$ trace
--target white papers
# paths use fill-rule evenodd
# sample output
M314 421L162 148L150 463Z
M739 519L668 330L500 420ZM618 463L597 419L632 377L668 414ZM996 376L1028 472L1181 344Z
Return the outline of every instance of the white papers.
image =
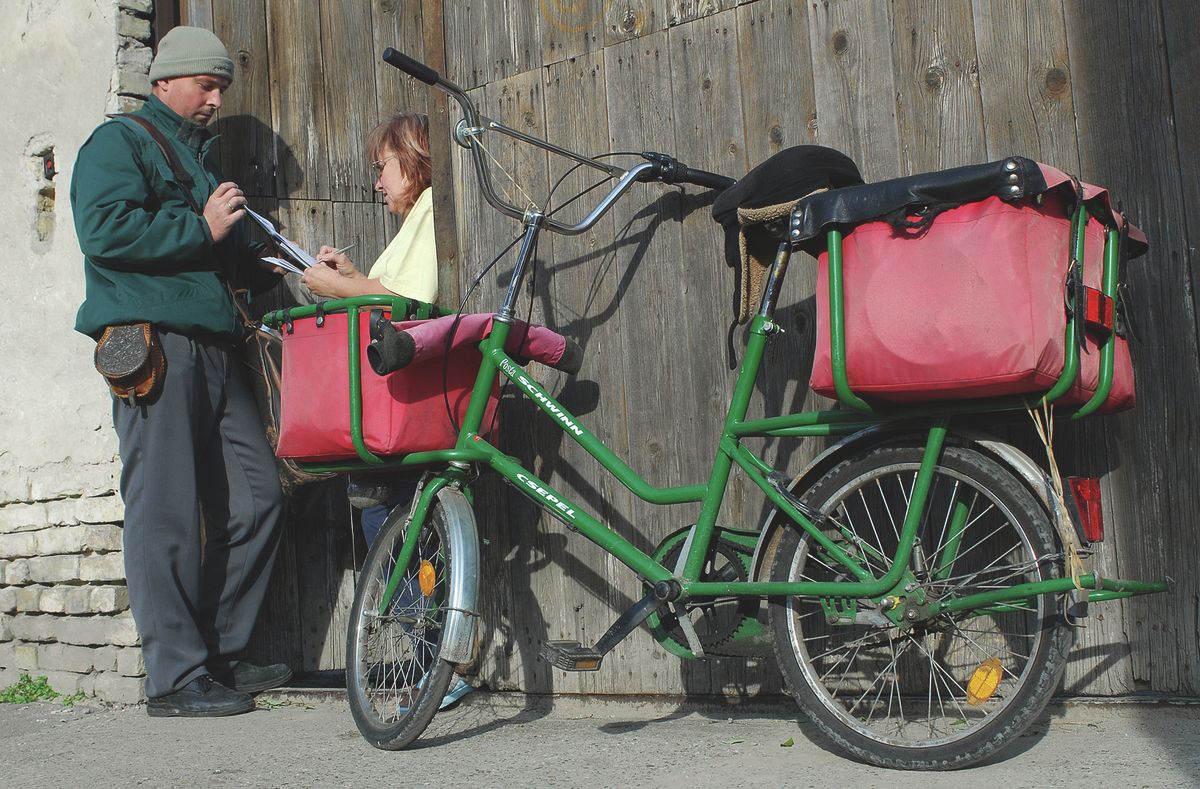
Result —
M310 254L293 242L281 235L269 220L245 206L248 216L263 229L281 251L291 259L291 263L280 267L299 273L311 266L317 265L318 261ZM264 258L267 262L275 263L279 258Z
M298 266L285 259L273 256L265 256L260 259L269 264L280 268L288 272L303 275L304 270Z

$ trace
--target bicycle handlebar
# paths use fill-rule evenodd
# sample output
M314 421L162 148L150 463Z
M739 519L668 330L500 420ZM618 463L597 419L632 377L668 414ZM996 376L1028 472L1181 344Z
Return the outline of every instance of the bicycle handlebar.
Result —
M687 183L719 191L723 191L735 184L735 179L706 171L688 167L669 155L655 152L643 152L640 156L656 165L654 177L641 179L643 180L659 180L666 184Z
M432 68L400 52L392 47L388 47L384 51L382 57L384 61L405 72L417 79L431 86L437 86L441 76Z
M626 169L600 162L509 128L493 120L481 117L472 101L460 87L439 75L434 69L388 46L381 56L385 62L417 79L450 95L461 106L464 116L454 135L457 142L471 151L475 172L486 201L501 213L518 220L527 221L532 210L541 215L541 208L523 209L499 197L492 184L487 161L478 138L484 131L496 131L603 172L619 179L613 187L580 222L573 225L566 224L542 214L538 222L544 228L563 235L576 235L588 231L610 207L621 196L636 182L660 181L668 184L687 183L720 191L732 186L734 179L713 173L687 167L669 155L650 152L641 154L647 161Z

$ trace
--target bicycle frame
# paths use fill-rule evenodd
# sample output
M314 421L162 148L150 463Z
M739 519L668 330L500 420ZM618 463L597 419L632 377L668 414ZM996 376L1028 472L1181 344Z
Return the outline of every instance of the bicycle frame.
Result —
M771 319L775 292L788 262L785 255L778 259L761 310L750 322L748 342L707 482L662 488L651 484L625 463L504 351L520 282L529 264L539 226L537 215L527 220L527 232L502 309L496 314L492 332L481 344L482 360L456 446L449 450L413 453L394 463L377 458L372 468L446 464L423 489L411 517L410 536L398 561L403 566L433 498L444 486L467 487L469 467L474 464L490 467L552 515L617 558L650 585L666 581L679 584L675 602L696 598L782 595L828 597L847 600L895 595L913 579L907 567L936 465L953 417L1022 409L1028 405L1021 399L968 401L903 409L888 413L863 413L850 410L815 411L751 420L745 419L767 343L778 329ZM928 426L925 449L895 554L886 575L878 579L823 532L809 513L805 513L769 479L774 470L740 442L744 437L795 437L845 435L874 425ZM486 403L498 375L506 377L565 433L635 495L653 505L700 503L701 510L687 546L682 572L677 575L479 435ZM730 474L735 465L834 562L845 568L854 580L842 582L709 582L698 580L717 529L716 521ZM1062 593L1077 587L1070 577L1021 584L1002 590L929 603L929 614L1011 604L1035 595ZM1078 580L1092 601L1165 591L1165 582L1126 581L1085 575ZM357 348L357 307L390 301L379 296L347 301L350 348ZM948 568L955 561L956 540L950 539L942 556L930 557L938 568ZM351 353L351 400L357 403L359 366ZM363 464L309 467L315 470L346 470ZM304 317L306 307L292 311L292 317ZM395 590L390 588L383 598L385 607ZM962 528L962 521L951 525L951 535Z
M514 320L517 297L542 229L571 236L588 230L652 165L644 162L627 170L598 163L480 116L463 91L435 75L426 81L450 94L465 111L454 135L459 144L470 149L483 195L495 209L524 223L522 243L502 305L495 314L491 334L481 342L482 361L454 449L414 453L393 462L373 455L355 438L362 463L305 466L314 470L343 471L364 468L398 468L436 464L444 467L425 484L413 510L399 564L407 564L417 534L438 491L448 485L467 489L471 465L489 466L547 512L618 559L651 586L668 583L673 603L699 598L783 595L834 598L846 602L906 593L914 578L908 565L938 461L953 419L964 415L1026 410L1032 402L1019 397L889 408L873 407L852 392L846 378L840 232L829 230L831 338L835 382L842 408L749 420L745 419L769 338L778 331L772 315L792 249L781 243L757 316L750 321L748 342L706 482L662 488L649 483L613 452L503 350ZM889 569L880 579L821 530L819 516L809 512L777 483L778 473L741 443L745 437L796 437L846 435L870 426L918 426L927 431L922 459ZM700 503L700 514L685 545L685 557L679 574L660 563L483 438L480 431L488 397L501 374L633 494L653 505ZM784 515L804 531L828 560L842 566L853 580L833 582L700 581L717 529L716 522L730 475L736 465ZM494 130L599 170L619 181L577 225L552 220L536 208L523 210L501 199L493 189L479 136ZM1102 579L1090 573L1079 578L1054 578L942 601L928 600L928 614L1001 607L1039 595L1086 589L1088 599L1097 601L1165 591L1167 583ZM1074 323L1068 320L1063 377L1038 402L1051 402L1068 391L1078 372L1079 362ZM1102 405L1112 381L1113 338L1102 349L1099 391L1073 415L1084 416ZM326 305L347 308L350 349L358 349L358 307L396 301L385 297L365 297ZM950 537L940 556L929 557L936 572L949 573L967 514L961 513L950 526ZM1104 256L1103 290L1110 296L1116 296L1118 232L1109 231ZM352 425L361 433L358 353L350 353ZM1073 219L1073 259L1082 259L1086 210L1081 202ZM396 575L383 600L386 608L399 580ZM311 314L312 307L290 311L295 318Z

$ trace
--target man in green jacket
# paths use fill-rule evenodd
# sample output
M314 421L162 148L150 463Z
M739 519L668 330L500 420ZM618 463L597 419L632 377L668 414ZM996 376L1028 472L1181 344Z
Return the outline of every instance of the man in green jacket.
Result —
M71 202L84 262L86 297L77 315L76 330L96 338L110 325L147 322L155 327L167 363L158 394L131 402L113 397L113 419L123 463L120 486L125 507L124 556L131 607L142 641L150 716L218 716L252 710L252 693L282 684L292 675L286 665L256 666L236 659L248 640L266 591L280 533L283 500L273 457L237 352L242 328L226 282L235 279L261 290L278 277L263 265L244 234L245 196L235 184L222 180L212 160L213 135L206 129L233 78L233 63L220 39L204 28L177 27L163 37L151 67L152 96L136 114L160 131L178 160L174 168L150 133L129 118L115 118L99 126L80 150L71 182Z

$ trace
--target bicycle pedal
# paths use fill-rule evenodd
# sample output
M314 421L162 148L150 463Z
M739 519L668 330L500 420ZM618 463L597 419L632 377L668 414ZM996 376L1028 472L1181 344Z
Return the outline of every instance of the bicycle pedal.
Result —
M603 654L593 647L586 647L575 641L556 640L544 642L539 656L559 669L566 671L596 671L600 668L603 658Z

